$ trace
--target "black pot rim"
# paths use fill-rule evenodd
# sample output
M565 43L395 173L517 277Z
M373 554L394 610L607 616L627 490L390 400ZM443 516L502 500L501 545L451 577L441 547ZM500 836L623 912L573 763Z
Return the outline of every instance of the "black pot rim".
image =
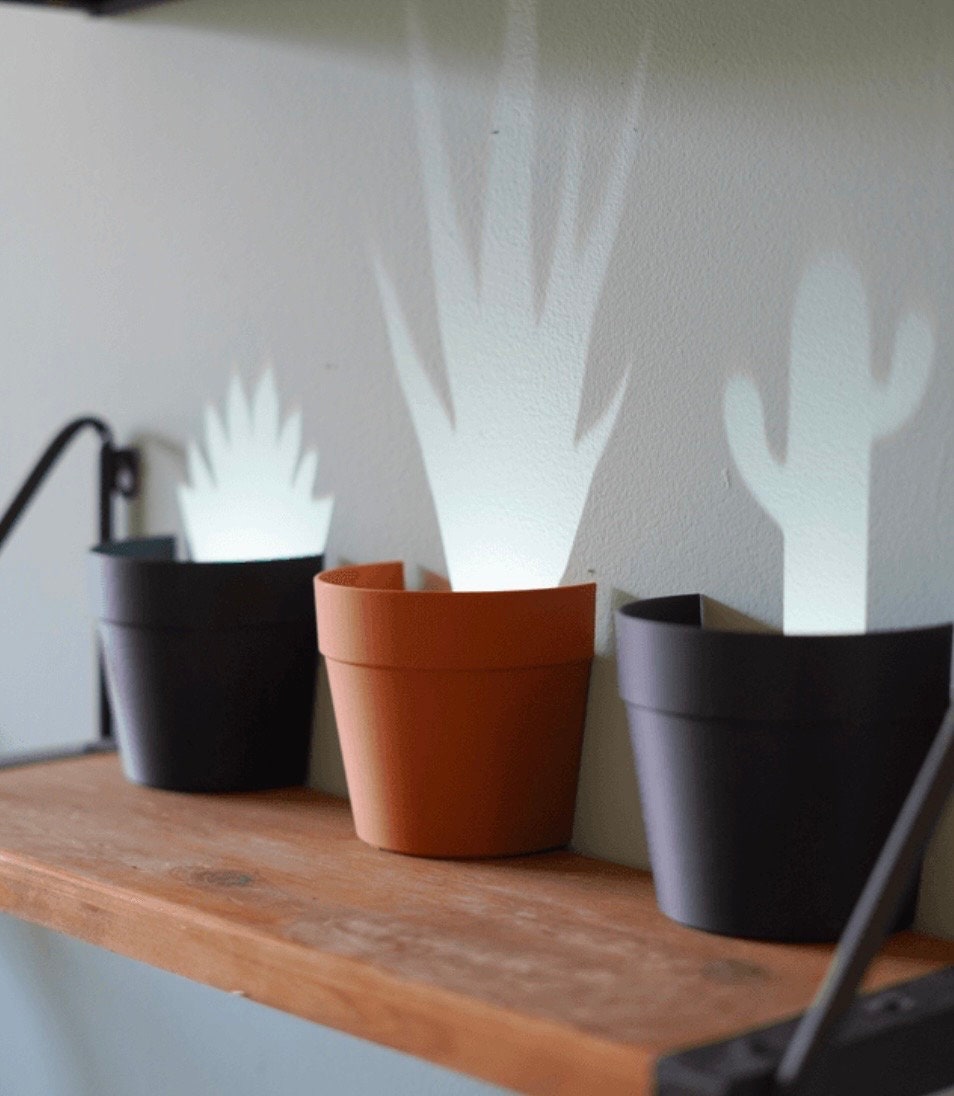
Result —
M670 629L683 629L687 632L724 636L740 637L744 640L757 638L760 643L769 641L791 645L814 641L836 641L855 644L870 641L875 637L909 635L913 633L945 632L952 628L951 622L886 629L872 629L859 633L809 633L787 634L775 630L751 631L716 626L706 623L706 606L709 599L705 594L674 595L634 600L623 605L616 610L618 616L633 620L640 620ZM686 619L675 619L678 614Z
M945 709L949 699L949 678L952 636L952 623L854 634L786 635L775 633L733 631L705 626L705 598L698 593L632 601L616 611L621 696L629 704L672 713L711 718L770 720L886 720Z
M89 572L96 617L117 625L180 628L230 628L314 621L313 578L323 568L323 554L268 560L209 562L176 560L176 541L172 535L114 541L94 546L89 552Z

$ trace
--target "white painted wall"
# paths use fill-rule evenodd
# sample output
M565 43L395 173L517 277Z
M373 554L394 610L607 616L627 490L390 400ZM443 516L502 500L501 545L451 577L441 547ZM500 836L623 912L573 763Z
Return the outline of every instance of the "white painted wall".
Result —
M792 313L802 276L819 254L838 253L858 271L870 307L873 373L885 374L899 317L915 308L932 326L935 361L925 400L898 435L876 442L872 462L869 621L876 628L954 618L954 368L954 128L954 9L947 0L819 0L777 5L751 0L541 0L532 271L545 268L555 237L563 142L570 100L585 98L589 179L583 226L598 207L612 142L629 108L638 56L645 50L635 164L593 323L578 428L595 423L625 376L625 395L586 503L567 574L600 582L599 656L594 671L575 842L579 849L632 864L646 863L625 721L612 668L610 606L626 596L701 591L759 617L781 621L783 536L746 488L732 461L723 424L723 391L732 375L751 374L764 401L769 442L784 452ZM399 385L372 262L374 250L398 279L404 308L429 371L446 397L402 4L396 0L183 0L107 21L10 5L0 9L0 494L6 500L46 437L71 414L94 408L146 448L149 493L134 524L157 532L172 525L183 442L199 430L202 403L221 400L233 366L252 380L269 352L283 392L301 399L308 441L322 450L318 487L336 491L329 560L401 558L443 571L442 547L420 447ZM81 553L92 537L90 442L84 443L10 544L0 567L0 747L88 737L92 719L92 662ZM435 65L465 239L475 245L493 128L504 11L495 0L424 0L420 24ZM5 961L86 987L42 1007L24 979L4 982L3 1011L75 1026L83 995L118 968L40 933L4 928ZM954 935L954 816L936 842L925 877L921 924ZM215 994L177 987L210 1026L208 1056L183 1066L178 1092L209 1092L205 1071L228 1070L230 1050ZM314 778L321 787L343 788L326 694ZM4 1092L28 1092L41 1044L24 1042L16 1074L5 1078ZM174 1031L187 1031L166 980L142 989L163 1002ZM123 1047L114 1044L115 1092L136 1093ZM420 1069L419 1091L450 1091L444 1075ZM345 1055L344 1044L315 1030L315 1054ZM79 1073L51 1096L93 1091ZM375 1091L366 1077L336 1091ZM146 985L147 974L128 966L129 985Z

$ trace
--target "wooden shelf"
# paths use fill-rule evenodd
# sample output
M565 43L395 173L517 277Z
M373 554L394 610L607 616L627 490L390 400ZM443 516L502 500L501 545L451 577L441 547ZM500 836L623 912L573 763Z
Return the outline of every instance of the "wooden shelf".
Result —
M114 757L92 757L0 772L0 910L128 956L356 1035L527 1093L648 1093L655 1059L683 1046L715 1039L788 1016L808 1005L831 952L826 947L768 945L728 940L680 928L658 914L647 874L568 853L469 863L411 859L373 850L355 839L346 802L304 790L237 796L183 796L126 784ZM954 963L954 945L909 933L893 938L878 961L869 984L886 985Z

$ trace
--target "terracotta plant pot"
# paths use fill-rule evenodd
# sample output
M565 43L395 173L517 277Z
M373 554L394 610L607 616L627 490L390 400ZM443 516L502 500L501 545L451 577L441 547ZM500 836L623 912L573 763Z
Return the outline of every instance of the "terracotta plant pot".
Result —
M312 727L316 662L312 578L322 565L322 556L266 561L215 563L177 562L174 538L153 538L104 544L90 552L91 585L120 754L127 778L135 782L169 790L204 792L243 791L302 784L306 780Z
M675 921L717 933L770 940L826 941L838 938L950 703L951 625L855 635L787 635L722 631L705 627L705 599L691 595L634 602L619 610L616 620L620 690L627 704L659 906ZM912 918L916 890L911 887L898 927Z
M595 585L501 592L406 591L400 562L339 568L318 576L315 583L320 646L326 661L357 833L367 843L394 851L430 857L478 857L512 855L563 846L571 837L594 633Z

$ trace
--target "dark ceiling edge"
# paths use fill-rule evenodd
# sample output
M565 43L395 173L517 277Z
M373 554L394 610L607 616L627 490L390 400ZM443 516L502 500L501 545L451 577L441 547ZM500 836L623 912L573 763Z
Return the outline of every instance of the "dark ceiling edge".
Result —
M93 15L100 15L119 14L141 8L153 6L166 0L4 0L8 3L29 4L36 6L44 6L50 8L75 9L81 9Z
M100 15L117 14L145 7L154 6L164 0L91 0L83 5L91 14Z

